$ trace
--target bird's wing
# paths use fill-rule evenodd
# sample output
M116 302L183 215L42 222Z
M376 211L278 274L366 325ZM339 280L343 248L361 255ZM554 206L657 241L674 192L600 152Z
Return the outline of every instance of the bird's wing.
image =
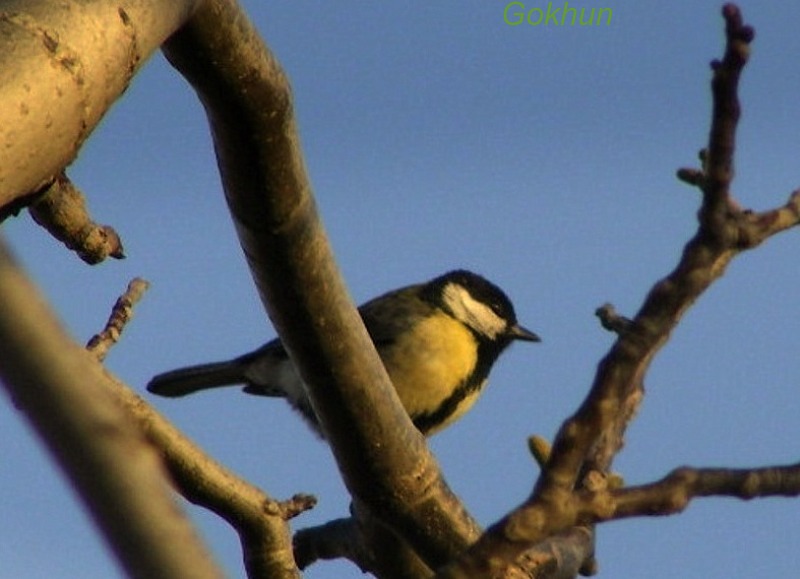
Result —
M423 285L413 285L389 292L371 300L362 305L359 309L362 319L371 338L378 348L389 343L409 329L422 318L428 316L433 311L433 306L420 298L420 290Z

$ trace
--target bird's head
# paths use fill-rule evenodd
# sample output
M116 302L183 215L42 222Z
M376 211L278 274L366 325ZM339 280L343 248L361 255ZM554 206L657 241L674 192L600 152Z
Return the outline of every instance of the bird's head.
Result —
M429 299L448 314L469 328L479 340L496 344L502 349L514 340L540 342L539 336L519 324L512 302L499 287L477 274L464 270L456 270L447 273L429 282L424 290Z

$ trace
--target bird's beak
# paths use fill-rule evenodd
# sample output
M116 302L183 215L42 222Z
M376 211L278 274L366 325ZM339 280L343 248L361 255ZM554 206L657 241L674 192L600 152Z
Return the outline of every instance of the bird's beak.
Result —
M541 342L541 338L533 332L521 326L521 325L516 324L507 330L507 336L514 340L518 340L534 342Z

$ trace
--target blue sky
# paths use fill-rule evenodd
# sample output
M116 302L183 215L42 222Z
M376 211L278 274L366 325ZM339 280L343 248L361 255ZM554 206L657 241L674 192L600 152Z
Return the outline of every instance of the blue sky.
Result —
M497 365L487 392L468 416L430 441L449 482L481 522L488 525L526 497L538 473L524 446L528 434L550 436L583 399L599 359L613 341L592 315L597 305L611 301L623 315L634 313L652 283L672 269L695 226L698 192L674 179L676 168L695 165L697 151L705 144L710 106L708 62L723 51L721 2L683 0L666 3L575 1L570 7L611 7L612 23L601 27L505 25L502 1L453 0L424 4L305 0L264 3L253 0L243 3L292 79L306 162L337 259L356 301L463 266L482 273L508 290L522 322L545 338L541 345L516 344ZM156 54L86 145L70 174L86 192L95 218L119 229L129 258L89 269L22 215L4 226L6 239L81 343L102 327L110 307L132 276L143 276L153 284L107 364L140 392L151 375L173 367L239 355L274 336L254 289L225 207L203 112L186 83ZM679 465L744 467L796 461L800 427L797 388L797 232L788 232L738 259L691 311L655 362L646 382L648 394L616 465L629 484L650 482ZM696 502L682 516L604 524L597 535L601 577L794 577L800 561L799 501L710 499ZM216 458L278 498L301 492L315 493L321 501L316 509L293 522L298 529L347 514L348 502L328 450L283 403L224 390L178 401L153 399L153 403ZM0 578L110 577L118 572L80 507L19 414L7 401L0 405L0 442L4 492L0 507ZM735 194L743 205L761 210L781 204L800 183L800 107L797 103L800 3L783 1L741 3L747 21L757 27L753 56L744 74ZM230 576L242 576L238 541L226 524L192 506L187 508ZM350 563L323 563L308 571L309 578L360 577Z

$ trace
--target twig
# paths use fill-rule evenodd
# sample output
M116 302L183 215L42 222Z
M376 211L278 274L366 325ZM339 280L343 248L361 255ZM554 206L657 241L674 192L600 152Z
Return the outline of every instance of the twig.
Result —
M632 322L629 318L619 315L616 311L613 305L607 303L600 307L595 311L595 315L599 318L602 326L607 330L618 334L622 334L628 330L631 326Z
M713 113L704 169L705 175L703 191L704 195L704 203L700 214L701 224L704 220L704 216L713 219L724 217L729 195L729 187L734 175L734 157L736 130L740 116L741 109L738 96L738 87L740 75L747 61L755 33L752 27L744 24L739 8L733 4L725 4L722 13L726 23L726 49L722 60L712 60L711 65L713 72L711 85L713 101ZM721 229L720 224L715 222L708 225L713 229Z
M215 513L228 522L240 536L248 577L272 577L286 579L299 577L293 558L289 530L285 521L303 508L310 508L314 500L305 495L292 503L283 503L270 497L260 489L240 478L207 455L137 394L107 371L106 376L113 387L109 388L137 421L147 437L162 455L173 482L186 499Z
M583 493L580 507L585 513L586 518L595 522L642 516L660 516L676 514L684 510L695 497L724 496L748 500L758 497L774 497L778 496L795 497L800 495L800 463L791 465L749 469L719 469L703 468L697 469L685 467L677 469L659 481L645 485L620 489L611 489L593 493Z
M550 457L551 451L551 444L544 438L538 435L533 435L528 438L528 447L529 451L540 468L542 469L546 468L547 463Z
M91 265L99 263L109 256L120 260L125 257L123 247L119 236L111 226L96 224L89 216L83 195L74 185L64 173L45 187L30 205L29 210L33 219L69 248L75 251L82 260Z
M124 294L119 297L113 307L109 318L103 330L99 333L94 335L88 342L86 348L96 356L99 361L103 361L107 355L111 347L117 343L125 326L133 316L133 307L141 298L149 286L149 282L141 278L135 278L129 284Z
M287 521L298 516L303 513L313 509L317 503L317 498L313 495L299 493L286 500L276 503L279 508L278 512L283 520Z

